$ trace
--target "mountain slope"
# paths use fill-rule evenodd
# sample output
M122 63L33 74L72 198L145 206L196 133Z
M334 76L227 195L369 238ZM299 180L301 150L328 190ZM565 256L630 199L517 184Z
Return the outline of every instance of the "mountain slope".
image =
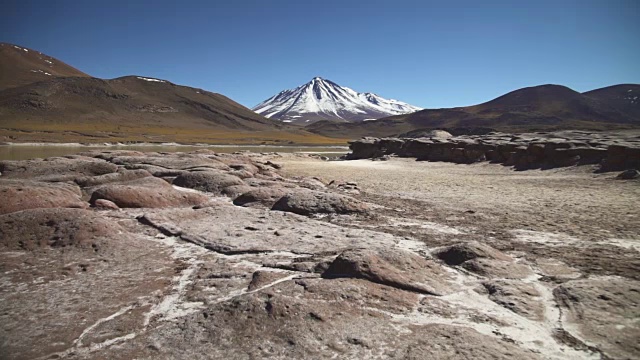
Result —
M621 84L589 91L582 94L586 96L603 102L605 102L619 111L635 118L640 118L640 85L636 84Z
M333 142L299 128L266 118L221 95L202 90L174 84L164 80L132 76L109 80L76 77L58 78L0 91L0 130L21 132L83 135L99 141L120 141L128 139L138 141L226 142L252 142L273 140L277 142L292 141L298 143ZM53 135L46 135L44 141L56 141Z
M349 88L340 86L331 81L316 77L309 82L294 89L285 90L257 105L252 110L267 117L287 122L306 124L326 119L349 121L357 121L372 120L391 115L403 114L420 110L420 108L395 100L386 99L371 93L359 93Z
M342 143L342 140L328 139L300 128L264 117L222 95L195 88L177 85L165 80L136 76L129 76L108 80L93 78L44 54L15 45L4 44L0 47L2 70L0 97L0 141L92 142L143 141L155 142L252 143Z
M455 128L490 128L503 131L524 131L554 129L598 129L640 127L640 117L624 110L614 102L608 100L603 96L589 96L581 94L563 86L555 85L544 85L516 90L485 103L473 106L444 109L428 109L409 114L388 117L377 121L358 124L352 126L326 122L310 125L307 129L316 133L331 136L347 134L351 137L362 136L391 136L418 129Z
M4 43L0 43L0 90L25 85L39 81L45 81L57 77L87 77L90 76L66 64L59 60L34 50L12 44Z

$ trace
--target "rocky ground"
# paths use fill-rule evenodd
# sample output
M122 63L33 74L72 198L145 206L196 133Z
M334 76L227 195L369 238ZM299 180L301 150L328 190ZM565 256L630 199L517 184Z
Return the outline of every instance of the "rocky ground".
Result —
M12 359L94 358L103 359L162 358L287 359L291 358L598 359L628 359L640 357L640 242L639 180L619 180L614 173L593 174L591 166L517 172L506 166L486 163L461 165L392 158L385 162L366 160L326 162L304 155L254 154L217 154L207 151L174 154L111 151L40 160L0 161L0 355Z

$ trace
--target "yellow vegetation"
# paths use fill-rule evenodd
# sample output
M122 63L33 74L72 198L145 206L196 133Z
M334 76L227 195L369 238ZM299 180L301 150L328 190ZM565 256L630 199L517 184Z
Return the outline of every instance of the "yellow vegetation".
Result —
M301 129L288 129L284 131L245 131L221 130L209 128L180 128L161 126L148 126L114 125L100 122L92 123L40 123L25 121L9 121L0 125L0 140L4 141L25 142L70 142L93 143L116 142L174 142L188 144L202 143L209 144L276 144L283 145L287 144L306 145L345 145L349 139L330 138L308 132Z

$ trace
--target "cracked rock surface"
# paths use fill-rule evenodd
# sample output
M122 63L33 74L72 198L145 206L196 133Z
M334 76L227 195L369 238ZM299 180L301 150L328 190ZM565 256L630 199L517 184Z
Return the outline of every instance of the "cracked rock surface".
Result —
M1 162L0 191L9 195L0 207L0 357L12 359L176 359L340 358L345 359L623 359L640 357L636 339L640 336L638 249L612 226L610 238L583 240L581 234L558 234L516 226L513 220L523 215L509 206L508 216L469 206L475 195L472 181L464 202L430 202L412 194L418 182L403 183L420 165L403 167L403 160L390 159L378 168L378 178L358 174L369 169L368 163L356 163L343 174L344 163L321 162L304 155L256 154L219 154L204 150L171 154L118 151L89 152L62 158ZM589 185L601 189L608 186L632 189L633 183L589 177ZM392 197L367 181L387 181ZM622 217L618 225L632 230L633 222ZM581 176L576 172L557 175L573 181ZM562 197L564 188L557 187L558 192L543 196ZM619 210L633 217L635 209L630 207Z

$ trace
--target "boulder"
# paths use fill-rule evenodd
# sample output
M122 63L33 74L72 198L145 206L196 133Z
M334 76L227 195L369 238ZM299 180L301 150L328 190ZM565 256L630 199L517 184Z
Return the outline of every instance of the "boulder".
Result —
M625 180L629 180L636 179L640 177L640 171L633 169L629 169L619 174L616 178L618 179Z
M434 295L442 295L450 291L447 281L448 277L443 269L433 260L429 260L410 252L396 249L382 249L378 250L362 249L346 250L336 258L322 275L323 278L359 278L405 290Z
M59 183L52 183L18 180L6 180L2 179L0 183L0 214L5 214L28 209L43 208L85 208L89 205L79 197L81 193L78 187L74 185Z
M122 183L111 184L105 185L92 192L90 203L96 207L96 201L100 199L109 200L121 208L154 208L191 206L203 204L209 200L206 195L190 192L178 191L165 181L154 177L149 177Z
M234 205L243 206L248 206L260 204L269 207L271 207L280 199L292 191L291 189L279 187L261 187L257 188L253 188L237 197L233 201Z
M524 265L515 262L513 258L489 246L475 241L457 244L435 251L434 255L449 265L455 266L459 266L466 270L488 278L497 278L520 279L530 276L532 272L530 268Z
M184 187L217 194L222 194L222 190L230 186L241 185L246 184L239 177L220 171L211 171L186 172L179 175L174 179L173 184L177 186Z
M272 210L291 212L302 215L306 215L322 213L335 213L339 214L360 213L368 212L369 208L365 203L350 197L342 195L309 190L305 190L295 191L284 196L273 205Z
M486 258L507 261L512 261L513 259L507 255L485 244L480 243L476 241L471 241L473 242L461 243L452 245L436 251L434 255L449 265L459 265L467 261L479 258Z

